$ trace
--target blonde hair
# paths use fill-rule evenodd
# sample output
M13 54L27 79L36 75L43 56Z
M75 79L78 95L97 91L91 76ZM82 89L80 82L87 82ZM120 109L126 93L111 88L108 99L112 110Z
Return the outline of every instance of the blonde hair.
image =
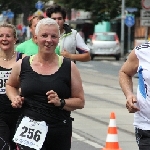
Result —
M56 25L56 28L57 26L59 33L59 37L60 35L60 33L59 26L55 20L50 18L43 18L45 19L41 19L37 24L35 30L35 35L38 35L39 30L41 25Z
M14 38L17 38L17 34L15 26L11 24L3 23L5 24L1 24L0 27L1 28L2 27L6 27L12 29L13 31Z

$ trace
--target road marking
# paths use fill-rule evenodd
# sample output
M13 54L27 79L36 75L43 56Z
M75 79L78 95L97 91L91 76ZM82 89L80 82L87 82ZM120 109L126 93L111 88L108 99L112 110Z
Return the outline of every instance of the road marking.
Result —
M78 65L85 67L93 67L93 65L91 64L85 64L81 63Z
M118 62L114 61L114 63L112 60L112 62L105 60L100 61L107 64L109 64L110 62L111 65L116 66L120 66L125 62L116 61ZM92 64L86 64L80 63L79 66L91 68L95 65Z
M117 61L113 62L112 60L112 62L105 60L101 61L108 64L109 63L114 66L120 66L125 62L118 62L120 61L115 62Z
M98 144L98 143L93 142L84 138L85 137L82 137L79 135L73 132L72 135L72 136L78 140L88 144L96 148L103 148L103 146Z
M112 62L112 65L116 66L120 66L124 63L120 62Z

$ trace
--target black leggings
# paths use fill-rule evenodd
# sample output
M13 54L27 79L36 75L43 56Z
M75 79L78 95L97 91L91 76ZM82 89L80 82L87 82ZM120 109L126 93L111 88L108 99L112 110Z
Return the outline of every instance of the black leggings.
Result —
M72 121L65 122L65 124L62 120L62 122L57 123L57 125L48 125L48 132L46 136L46 138L41 149L42 150L70 150L71 148L71 144L72 128ZM17 143L18 150L34 150L33 148L29 148L29 147L18 144Z
M1 116L0 117L0 150L12 150L16 149L16 145L12 140L15 132L17 120L18 120L18 114L5 114Z

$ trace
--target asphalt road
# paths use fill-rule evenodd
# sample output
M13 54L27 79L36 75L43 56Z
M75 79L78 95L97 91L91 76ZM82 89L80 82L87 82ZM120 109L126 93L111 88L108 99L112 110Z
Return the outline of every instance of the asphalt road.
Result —
M124 62L123 60L119 61L115 61L115 59L101 59L98 58L93 61L87 62L86 63L80 62L77 63L77 66L79 69L83 83L84 90L85 94L85 108L81 110L77 110L71 113L75 120L73 123L72 150L84 150L82 149L91 150L99 150L105 147L106 140L109 121L110 121L110 112L114 112L116 116L116 121L118 132L117 137L118 135L118 141L119 145L122 150L134 150L138 149L136 143L134 135L133 118L133 114L129 114L125 107L125 98L120 88L118 81L118 72L120 68ZM137 78L133 78L134 86L135 84L134 90L136 93Z

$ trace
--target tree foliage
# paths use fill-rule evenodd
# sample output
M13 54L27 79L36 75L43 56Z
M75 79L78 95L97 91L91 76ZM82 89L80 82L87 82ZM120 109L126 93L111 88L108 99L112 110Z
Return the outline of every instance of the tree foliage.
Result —
M6 10L11 9L12 13L13 11L15 15L18 14L22 14L22 13L24 14L23 21L24 24L27 25L27 19L29 16L31 14L36 11L35 4L38 0L0 0L0 11L8 11ZM41 0L44 2L48 2L50 0Z
M66 8L69 9L73 8L78 9L84 9L84 10L92 12L92 18L95 23L97 23L103 21L107 21L113 19L121 14L121 5L122 1L120 0L111 0L113 1L107 0L74 0L55 0L55 2L62 5ZM139 11L141 9L141 5L140 0L136 1L138 0L125 0L125 5L126 7L130 7L137 8L138 10L138 12L133 13L136 15L139 15Z
M55 0L53 1L65 7L68 12L70 12L71 8L80 9L84 9L84 10L92 12L92 18L95 23L105 20L105 21L113 19L121 14L121 1L123 0L112 0L114 1L106 0L65 0ZM23 19L23 23L27 25L27 19L29 15L36 11L35 4L38 0L0 0L0 11L5 11L9 9L10 9L16 14L14 15L23 13L24 15ZM141 5L140 0L136 1L138 0L125 0L126 4L125 3L126 7L131 7L138 8L139 11L141 8ZM42 0L44 3L50 1L48 0ZM140 11L134 13L135 15L139 15L139 12Z

